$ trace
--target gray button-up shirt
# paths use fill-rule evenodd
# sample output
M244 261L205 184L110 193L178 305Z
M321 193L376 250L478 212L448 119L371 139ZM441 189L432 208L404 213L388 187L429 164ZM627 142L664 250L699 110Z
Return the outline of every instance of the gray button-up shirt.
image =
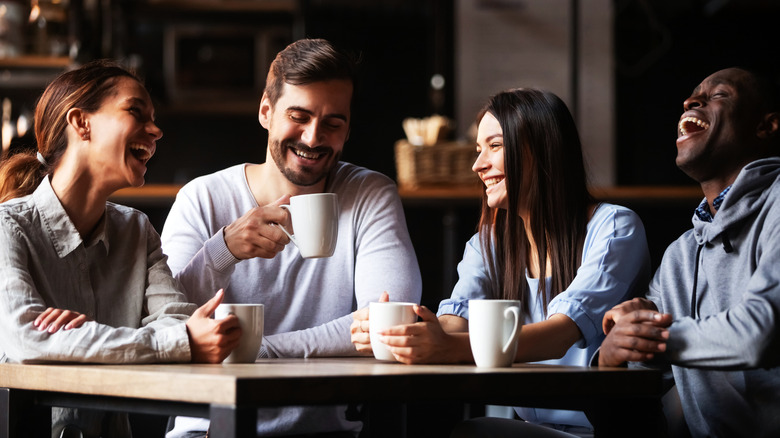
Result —
M33 194L0 204L0 362L73 362L118 363L185 362L191 359L188 336L184 322L195 309L195 305L187 303L166 263L158 235L144 214L128 207L107 203L103 218L87 241L83 240L57 198L47 176ZM32 321L48 307L75 310L94 319L77 329L59 331L53 334L36 330Z

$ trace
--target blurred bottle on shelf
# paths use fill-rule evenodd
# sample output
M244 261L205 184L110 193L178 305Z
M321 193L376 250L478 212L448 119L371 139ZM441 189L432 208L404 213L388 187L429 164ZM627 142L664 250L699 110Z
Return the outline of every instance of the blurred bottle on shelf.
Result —
M31 0L28 21L29 54L45 56L63 56L68 55L68 0Z
M16 57L24 53L24 43L23 32L25 17L24 17L26 6L20 1L0 1L0 58Z

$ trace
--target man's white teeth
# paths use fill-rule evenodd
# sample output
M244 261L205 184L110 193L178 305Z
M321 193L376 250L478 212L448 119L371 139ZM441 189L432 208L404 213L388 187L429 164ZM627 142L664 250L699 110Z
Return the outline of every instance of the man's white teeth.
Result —
M493 186L493 185L497 184L503 180L503 178L497 177L492 177L494 178L489 178L484 180L484 183L488 188Z
M693 124L701 128L701 130L705 130L709 128L710 124L695 117L689 116L681 119L678 125L678 127L682 135L686 135L690 132L686 126L688 123ZM695 131L699 131L697 128Z
M294 153L299 156L308 159L316 159L320 157L320 154L313 153L301 151L299 150L294 150Z

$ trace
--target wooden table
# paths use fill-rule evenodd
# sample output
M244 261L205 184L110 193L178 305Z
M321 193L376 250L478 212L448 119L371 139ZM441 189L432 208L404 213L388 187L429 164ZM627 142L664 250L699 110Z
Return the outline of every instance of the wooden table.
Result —
M657 436L660 419L661 374L655 371L614 368L586 368L517 364L510 368L483 369L470 365L408 365L380 362L370 358L329 358L325 359L271 359L252 364L203 365L199 364L132 365L36 365L0 364L0 438L48 436L50 427L51 406L88 408L130 412L207 417L212 420L212 437L254 437L257 407L269 406L374 403L440 402L458 400L465 402L585 410L595 427L598 436L625 436L625 426L632 426L631 436ZM397 431L374 436L403 436L404 431Z

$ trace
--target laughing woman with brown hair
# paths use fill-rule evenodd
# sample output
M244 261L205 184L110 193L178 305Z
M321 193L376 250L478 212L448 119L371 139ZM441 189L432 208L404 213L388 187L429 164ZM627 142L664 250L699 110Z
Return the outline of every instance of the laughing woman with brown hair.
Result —
M186 302L168 268L158 235L144 214L133 209L108 202L108 197L119 188L142 186L147 165L163 132L156 126L151 98L137 77L115 63L97 61L60 75L44 91L35 110L37 153L21 152L0 163L0 260L0 362L40 363L45 362L134 363L167 362L221 362L237 344L240 333L236 317L215 321L209 317L222 298L221 292L200 308ZM95 411L56 408L52 410L53 437L73 428L86 437L123 437L131 435L126 415Z

